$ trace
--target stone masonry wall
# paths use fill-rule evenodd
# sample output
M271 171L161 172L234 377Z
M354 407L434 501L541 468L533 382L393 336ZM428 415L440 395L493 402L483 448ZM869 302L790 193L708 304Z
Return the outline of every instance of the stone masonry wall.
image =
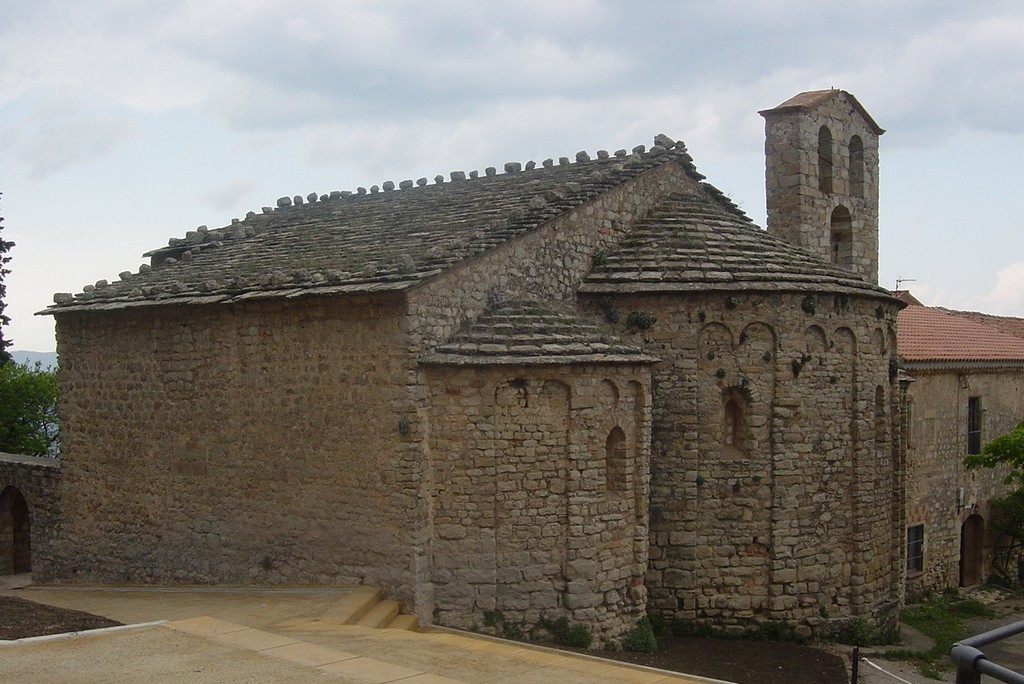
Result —
M15 489L24 498L29 514L29 560L35 572L36 567L52 563L52 544L53 534L59 522L59 501L56 491L61 474L60 459L33 457L0 453L0 574L8 574L15 571L15 560L19 566L25 561L20 557L23 549L15 549L15 526L20 522L14 519L10 507Z
M609 189L599 197L492 251L459 264L434 280L410 293L412 352L427 351L446 339L468 320L477 318L492 301L529 297L552 302L573 302L577 288L591 268L593 254L599 249L609 247L625 236L656 204L673 191L679 191L696 183L677 163L669 163L650 170L629 182Z
M430 367L431 427L429 457L432 516L431 573L436 603L435 616L441 624L460 627L493 627L498 634L532 629L541 619L562 617L589 626L600 641L614 638L633 625L644 613L646 598L644 586L648 542L647 509L649 467L650 389L649 369L642 366L546 366Z
M991 514L988 500L1006 493L1007 487L1001 483L1006 471L1002 469L965 470L963 460L967 453L967 409L969 397L980 397L983 409L982 444L1014 428L1024 417L1024 373L1019 369L956 369L917 370L909 368L912 379L909 392L911 424L908 445L908 486L907 527L924 524L924 572L907 575L907 590L909 594L960 586L960 557L961 527L972 514L980 515L986 528L981 581L991 572L992 548Z
M900 564L898 548L901 465L894 459L891 407L899 385L889 374L896 306L890 301L829 295L731 294L620 296L613 301L622 322L632 310L655 313L658 321L645 331L631 331L618 324L610 327L663 360L654 369L654 413L651 498L651 556L647 582L652 607L668 616L739 627L754 622L786 619L805 633L825 631L854 616L887 621L899 600Z
M669 194L696 183L678 163L668 163L648 171L629 182L610 188L599 197L493 250L455 266L435 279L409 292L410 364L408 368L408 404L403 406L410 427L409 460L421 459L423 455L415 453L428 420L426 380L414 360L446 340L463 325L476 319L492 302L526 297L555 302L574 301L576 289L592 266L592 256L596 250L609 247L629 232L633 225ZM414 542L418 559L417 588L424 590L429 587L428 562L425 555L429 542L425 532ZM417 605L428 605L433 601L428 591L417 597ZM421 507L417 515L425 519L430 513ZM419 613L420 620L429 621L429 614Z
M840 205L848 210L852 220L852 250L850 270L872 283L878 282L878 136L845 97L837 96L809 112L800 110L769 114L766 118L766 186L767 220L769 232L828 261L831 257L830 228L833 211ZM832 189L827 191L820 189L818 134L823 125L832 135ZM850 140L857 135L863 143L863 182L859 194L850 184Z
M232 306L167 307L57 316L60 365L63 474L60 490L64 522L53 558L41 570L48 581L140 583L339 583L360 580L398 590L397 598L411 600L418 464L404 461L400 447L407 438L398 409L403 395L404 309L398 300L319 299Z

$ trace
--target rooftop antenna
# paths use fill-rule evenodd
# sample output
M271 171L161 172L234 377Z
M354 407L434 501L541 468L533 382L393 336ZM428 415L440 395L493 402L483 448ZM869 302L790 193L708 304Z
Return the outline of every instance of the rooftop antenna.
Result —
M916 279L899 277L896 279L895 290L900 290L903 283L908 282L916 282Z

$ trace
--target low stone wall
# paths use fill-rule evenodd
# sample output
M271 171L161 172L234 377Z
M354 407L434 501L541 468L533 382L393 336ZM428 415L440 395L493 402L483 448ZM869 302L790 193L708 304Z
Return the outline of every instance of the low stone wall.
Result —
M45 561L50 558L53 532L58 520L59 500L56 493L61 471L59 459L33 457L0 453L0 574L11 574L50 564Z

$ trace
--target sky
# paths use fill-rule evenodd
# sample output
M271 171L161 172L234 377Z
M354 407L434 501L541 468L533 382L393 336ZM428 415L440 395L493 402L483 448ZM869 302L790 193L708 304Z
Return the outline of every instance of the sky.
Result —
M525 161L650 144L659 132L685 141L700 171L763 227L765 221L762 111L804 91L835 87L852 92L886 131L880 141L880 285L894 289L898 277L924 304L1024 317L1024 217L1014 209L1024 189L1024 5L1016 0L689 1L533 0L411 2L382 0L105 0L0 0L0 208L4 238L17 243L10 254L5 335L17 350L53 351L53 317L32 315L50 305L54 292L73 292L143 264L142 254L201 225L217 228L286 196L326 192Z

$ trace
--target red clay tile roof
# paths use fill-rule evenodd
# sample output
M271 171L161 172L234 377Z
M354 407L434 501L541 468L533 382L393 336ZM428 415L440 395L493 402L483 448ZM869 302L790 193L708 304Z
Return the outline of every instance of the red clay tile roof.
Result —
M909 305L923 306L923 304L907 290L893 290L891 293L893 297Z
M1024 320L955 311L942 308L911 305L897 313L897 342L900 355L905 362L1003 362L1024 363ZM1021 338L1010 334L991 322L995 318L1014 322L1021 330Z
M1019 338L1024 339L1024 318L1019 318L1004 316L999 316L975 312L960 312L961 314L979 322L996 327L1003 332Z

